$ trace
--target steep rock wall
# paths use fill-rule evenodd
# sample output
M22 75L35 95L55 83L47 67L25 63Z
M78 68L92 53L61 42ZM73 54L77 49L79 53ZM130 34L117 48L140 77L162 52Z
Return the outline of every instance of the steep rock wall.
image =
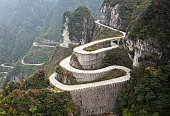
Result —
M170 54L169 48L170 50L169 33L170 33L169 28L169 18L167 14L169 13L169 10L167 6L163 6L163 3L167 4L166 1L159 1L158 5L156 5L150 0L147 1L143 0L139 1L133 0L125 0L127 1L121 0L105 0L102 5L101 10L101 22L110 26L121 29L126 30L127 34L126 38L124 42L124 46L128 51L129 49L129 56L133 62L133 67L142 66L146 67L149 66L154 66L161 65L169 63L170 59L170 55L167 55Z
M127 38L125 41L125 49L126 47L129 51L129 54L131 58L133 61L133 65L134 67L141 66L156 66L157 64L157 62L155 62L160 60L162 56L162 52L159 49L159 45L157 41L155 40L154 42L151 38L143 40L139 39L133 40Z
M66 11L64 14L64 27L66 23L68 27L67 31L68 29L68 36L70 40L70 43L76 45L81 45L87 43L91 41L93 36L95 25L94 19L89 9L85 7L81 7L77 8L74 12L69 11ZM66 29L64 28L63 31L63 33ZM66 19L70 20L68 21L68 23Z
M119 4L118 4L113 7L111 7L109 3L106 3L102 5L101 9L101 13L100 22L104 24L112 27L117 29L121 29L122 31L122 24L121 19L119 15Z
M69 43L71 43L70 39L69 38L68 24L69 20L67 16L65 16L65 20L64 27L62 35L63 37L63 43L59 45L65 47L69 47Z

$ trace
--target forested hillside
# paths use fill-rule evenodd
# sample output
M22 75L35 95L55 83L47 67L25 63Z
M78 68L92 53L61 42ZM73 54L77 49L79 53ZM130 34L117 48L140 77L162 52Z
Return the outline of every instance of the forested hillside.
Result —
M99 1L95 0L81 0L77 1L73 0L72 1L62 0L35 0L37 1L29 0L16 0L12 1L6 0L2 0L0 3L0 16L3 20L3 24L8 28L9 32L7 31L6 30L4 34L13 36L11 40L9 37L5 40L9 39L12 43L7 43L5 44L9 44L9 51L13 54L6 53L6 55L11 55L10 59L8 60L4 59L6 60L3 61L10 62L12 61L17 63L18 59L22 58L29 49L37 36L38 38L43 39L48 39L58 41L60 38L62 23L62 16L65 11L69 9L74 9L81 5L90 7L96 17L99 16L99 11L100 5L102 0ZM4 47L0 49L6 49L6 46L4 46Z
M95 17L99 17L99 15L100 11L99 11L102 0L70 0L72 1L64 0L35 0L37 1L29 0L12 0L14 1L7 0L4 0L0 1L0 14L2 25L0 28L3 28L0 36L3 36L3 39L0 40L1 47L0 50L0 64L5 63L15 63L18 61L20 62L22 58L26 55L26 61L29 63L40 63L45 62L48 57L53 50L52 48L47 48L31 47L34 41L38 41L41 45L43 40L51 40L55 42L61 40L61 36L62 24L63 13L67 10L72 10L78 7L79 6L87 6L91 9L93 14ZM15 76L17 76L17 72L19 72L18 77L32 73L33 72L27 72L27 67L19 63L17 63L13 70L8 74L11 76L7 76L9 80L14 76L13 74L16 72ZM39 51L39 53L38 54L33 51ZM8 31L3 31L3 30L7 30Z
M79 111L76 107L71 99L69 92L57 92L57 88L56 90L51 87L50 86L48 80L45 76L45 71L46 70L42 69L37 71L33 74L24 79L19 81L19 83L13 83L7 84L3 90L0 90L0 115L7 115L5 116L14 115L43 115L41 116L48 115L54 115L65 116L73 114L76 116L79 116Z
M170 105L169 107L170 86L169 88L170 82L169 78L170 74L169 67L170 56L169 58L170 50L169 52L170 43L170 39L169 35L170 31L170 1L166 0L125 0L127 1L121 0L104 0L102 7L102 11L104 18L102 17L104 23L114 27L120 27L120 29L125 30L127 34L124 44L125 48L128 50L130 58L133 62L133 69L131 75L130 83L124 89L119 98L119 102L121 113L121 115L126 116L137 115L135 116L142 115L146 115L165 116L169 115L169 111ZM112 13L116 12L115 15Z
M85 0L5 0L0 0L0 64L5 63L15 63L13 70L11 68L6 78L5 73L0 73L1 79L4 82L8 83L0 91L0 115L44 115L79 116L79 110L74 104L69 93L50 85L48 76L55 72L61 60L72 54L73 49L76 45L70 45L67 47L61 47L60 44L53 44L56 48L44 48L32 46L34 41L38 42L42 44L44 40L51 40L55 42L59 42L63 39L61 35L66 18L64 17L69 17L69 25L70 39L79 42L83 36L81 33L87 29L87 32L94 31L93 37L89 37L86 42L111 37L120 36L120 33L116 31L112 31L106 28L91 24L95 27L89 29L87 21L91 20L94 24L93 15L95 19L99 19L99 10L101 10L101 22L111 27L117 28L126 32L126 36L123 42L121 42L118 48L110 50L105 56L105 57L100 68L112 65L118 65L125 66L132 69L130 80L121 93L118 99L119 103L117 104L119 109L112 111L118 115L129 116L169 116L170 114L170 59L169 55L170 53L170 1L168 0ZM45 65L39 66L29 66L21 64L21 60L25 55L25 62L32 63L41 63L45 62ZM87 51L99 49L93 46L89 46ZM0 72L8 72L7 68L1 68ZM19 77L18 82L14 83L11 81L15 81L15 77ZM89 19L86 21L81 21L84 19ZM84 6L77 9L78 6ZM100 114L104 116L108 114ZM1 83L0 86L1 86L5 83ZM85 28L82 27L83 23Z
M160 0L154 1L156 0L151 0L145 7L139 15L138 18L135 19L129 27L127 31L128 31L128 38L134 41L139 40L146 42L150 45L146 46L146 45L143 46L147 48L142 48L145 49L142 51L147 53L142 53L141 57L139 57L139 59L141 63L142 66L154 66L166 64L170 61L170 55L169 57L170 51L170 26L170 9L169 4L170 6L170 1L164 0ZM152 50L151 48L148 52L147 47L148 47L149 50L149 46L152 46Z
M29 0L29 2L26 0L17 0L11 1L6 0L0 2L2 3L0 7L1 11L0 15L3 21L3 23L8 30L4 32L4 35L10 35L10 37L5 37L7 38L2 41L4 43L1 47L2 50L6 49L10 52L6 52L3 54L7 56L11 59L7 60L5 57L3 60L6 64L6 62L16 62L19 60L18 59L22 58L29 49L34 41L36 36L38 36L40 32L43 25L44 20L46 17L51 8L55 2L51 1L42 0L38 0L34 1L35 0Z
M9 32L8 34L9 30L6 26L1 18L0 19L0 65L2 63L10 60L10 57L8 55L12 53L13 45L12 44L14 41L14 40L10 33ZM10 45L11 44L11 47Z

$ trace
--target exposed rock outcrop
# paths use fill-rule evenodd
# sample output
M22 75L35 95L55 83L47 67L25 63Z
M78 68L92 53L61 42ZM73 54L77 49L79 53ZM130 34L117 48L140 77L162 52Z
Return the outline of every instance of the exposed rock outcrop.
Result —
M78 7L74 12L68 11L67 10L64 14L64 26L63 33L64 41L62 45L64 46L64 45L68 46L69 43L76 45L81 45L87 43L91 41L93 36L95 25L95 23L92 15L89 9L85 7Z
M122 24L121 19L119 15L119 4L118 4L113 7L111 7L109 3L105 3L105 5L104 3L101 9L101 15L100 22L104 24L112 27L118 29L122 29Z
M135 41L127 38L125 41L125 47L129 50L129 54L133 61L133 65L134 67L141 66L155 66L157 65L157 61L159 61L160 60L162 56L162 52L158 49L159 47L159 45L157 41L152 41L154 40L150 38L145 40L137 39Z
M63 43L59 45L65 47L69 47L69 43L71 42L69 38L68 24L69 20L67 16L65 16L65 20L63 32L62 34L63 38Z
M170 61L170 57L168 54L170 53L168 49L170 49L169 35L168 34L170 33L168 24L169 20L168 16L163 14L168 14L168 8L165 6L161 6L162 4L158 4L160 5L159 7L153 3L149 1L142 1L138 2L135 0L120 1L118 0L105 0L103 3L101 10L101 23L108 25L112 27L124 30L128 33L124 42L124 46L128 51L129 49L129 56L132 61L133 61L133 65L134 67L141 66L147 67L148 66L155 66L168 63Z

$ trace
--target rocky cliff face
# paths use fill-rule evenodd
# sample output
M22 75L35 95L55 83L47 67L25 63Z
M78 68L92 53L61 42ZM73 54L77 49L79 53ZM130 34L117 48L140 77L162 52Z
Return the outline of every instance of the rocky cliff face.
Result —
M119 4L117 4L113 7L110 7L112 6L108 3L106 3L102 5L101 11L101 15L100 19L101 23L105 24L106 25L110 26L117 29L122 29L122 23L121 19L119 15Z
M161 60L162 56L162 52L158 49L159 47L158 41L153 41L153 39L149 38L145 40L137 39L135 41L130 39L130 38L127 37L125 40L125 49L126 47L129 51L129 56L133 62L133 66L135 67L142 66L156 66L159 60Z
M125 2L130 2L125 5L124 1L112 0L105 0L105 1L102 6L101 11L101 21L102 23L121 30L121 29L124 30L128 33L124 42L124 46L128 51L129 49L129 56L133 62L133 67L142 66L146 67L149 66L155 66L169 62L170 57L168 56L169 52L170 43L168 37L169 39L168 32L169 34L168 24L170 23L167 23L169 19L167 16L168 12L167 8L162 3L167 1L159 1L157 5L153 2L150 2L153 0L147 1L140 1L137 5L135 0L128 0Z
M94 19L93 18L89 9L85 7L78 7L74 12L68 11L67 10L64 14L64 26L63 33L64 41L62 45L64 45L68 46L69 43L76 45L81 45L87 43L91 41L93 36L95 25Z
M65 47L69 47L69 43L71 43L70 39L69 38L68 24L69 20L67 16L65 16L65 20L64 23L65 21L64 25L63 34L62 32L63 39L63 43L59 45Z

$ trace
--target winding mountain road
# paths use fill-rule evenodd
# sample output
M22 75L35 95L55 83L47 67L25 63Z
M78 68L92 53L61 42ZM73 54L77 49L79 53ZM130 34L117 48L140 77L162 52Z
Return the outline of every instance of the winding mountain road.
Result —
M24 57L21 62L23 65L32 66L40 66L45 64L43 63L37 64L33 64L25 63L24 61Z
M39 42L35 42L34 41L33 46L38 47L50 47L55 48L56 46L45 45L41 45L37 43Z
M1 67L8 68L9 68L13 69L15 67L11 66L8 66L4 64L1 64Z
M126 73L126 75L118 78L107 80L99 82L90 83L86 84L74 85L67 85L63 84L56 80L57 75L58 74L54 73L49 77L50 82L56 87L65 91L71 91L81 89L93 87L104 85L105 85L127 81L130 79L130 69L123 66L116 66L118 65L108 66L108 67L96 70L84 70L76 69L70 65L70 63L71 55L60 62L60 66L66 70L68 70L70 72L80 74L95 74L104 72L115 69L120 69L125 71ZM91 46L98 43L106 41L111 40L117 39L124 38L126 34L125 32L120 31L123 34L121 37L108 38L92 42L79 46L73 49L73 51L78 53L81 54L89 54L87 55L93 54L97 54L101 52L105 52L105 51L113 49L117 47L118 47L118 45L114 45L110 47L106 48L101 48L101 49L90 52L84 50L84 48ZM96 23L97 24L105 27L115 31L119 31L119 30L111 28L111 27L102 24L98 21L95 21Z
M25 63L24 61L24 57L21 61L21 62L23 65L32 66L40 66L45 64L43 63L35 64ZM55 48L57 46L44 45L39 45L38 42L34 42L33 45L33 46L38 47L48 47ZM55 43L57 43L56 41ZM52 43L52 42L51 41L51 43Z

